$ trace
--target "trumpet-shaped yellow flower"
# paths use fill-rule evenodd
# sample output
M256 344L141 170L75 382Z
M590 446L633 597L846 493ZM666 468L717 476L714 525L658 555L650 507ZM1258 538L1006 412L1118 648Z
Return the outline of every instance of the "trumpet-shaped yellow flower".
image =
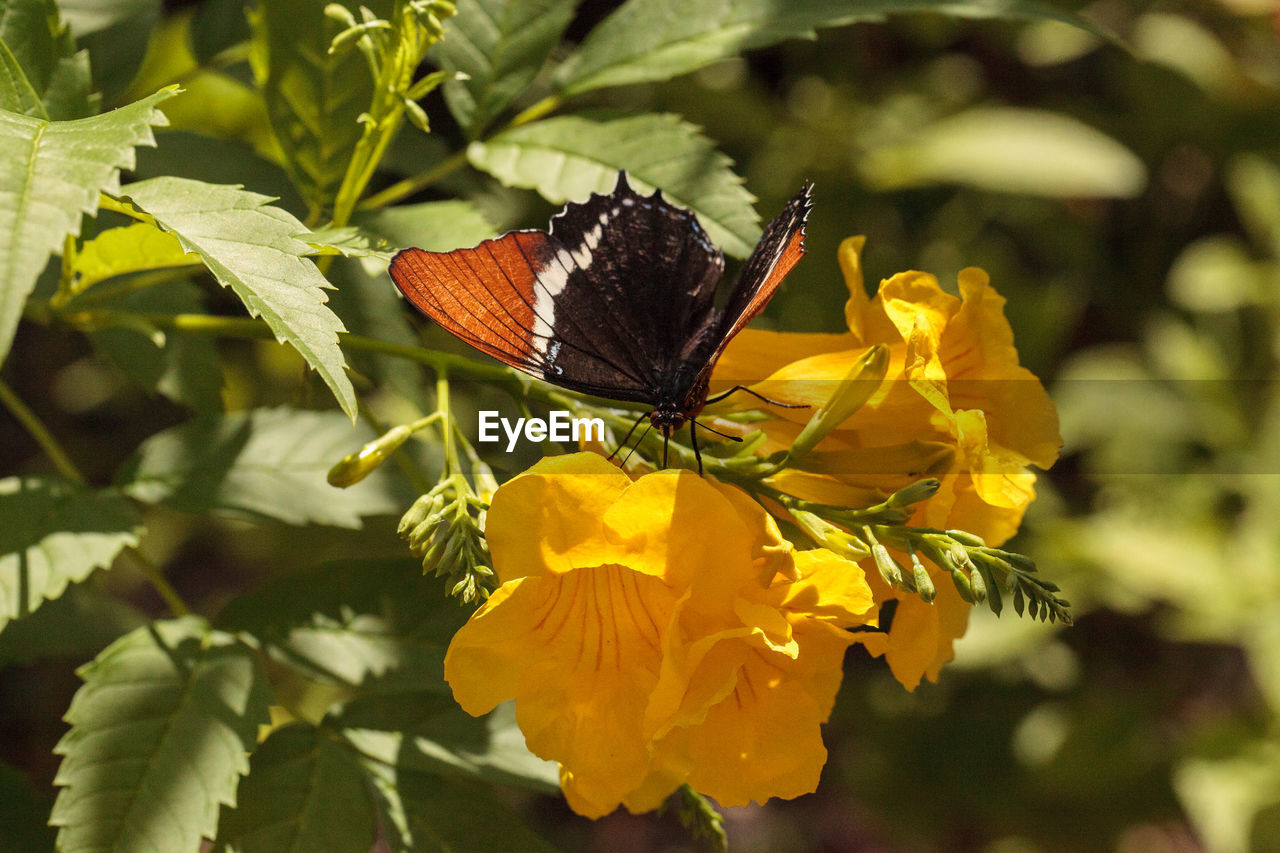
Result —
M859 566L824 550L797 552L780 534L772 518L743 492L682 470L653 473L634 481L594 453L547 458L497 490L488 515L487 536L501 586L452 640L445 662L445 676L462 708L478 716L511 698L531 752L560 763L562 787L572 808L586 816L601 816L622 805L635 812L651 810L685 781L727 806L814 791L826 754L820 734L840 684L843 653L857 635L845 629L865 622L874 599Z
M717 366L714 387L744 384L778 402L822 406L870 346L881 345L888 349L889 365L885 379L871 399L822 441L809 459L775 476L773 484L798 497L824 503L857 507L873 504L922 476L935 476L943 483L936 495L920 504L910 523L917 526L966 530L998 546L1014 535L1034 494L1035 476L1026 466L1050 467L1061 443L1055 407L1037 378L1019 363L1011 329L1003 313L1004 302L981 269L969 268L959 274L959 296L945 292L931 274L911 271L883 280L874 299L865 292L861 263L862 236L845 239L837 254L850 294L845 311L849 333L833 335L743 331L730 345ZM940 666L952 657L951 642L965 632L968 608L943 573L938 579L939 596L932 607L879 583L876 599L902 598L890 634L867 638L873 652L885 654L896 676L910 689L925 675L935 680ZM750 427L763 429L768 437L760 452L786 449L814 410L772 409L777 419Z

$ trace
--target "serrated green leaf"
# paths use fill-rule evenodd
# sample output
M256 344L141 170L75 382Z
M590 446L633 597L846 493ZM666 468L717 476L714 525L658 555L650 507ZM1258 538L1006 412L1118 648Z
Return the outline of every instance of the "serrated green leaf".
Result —
M553 118L512 129L483 142L472 142L466 153L472 165L497 177L506 184L535 189L552 203L585 199L590 192L609 193L615 187L618 169L626 169L633 187L646 192L659 187L672 203L692 210L712 240L731 256L746 256L761 235L757 215L751 205L754 199L731 168L732 163L695 127L670 114L647 114L598 122L573 115Z
M377 831L376 809L368 778L355 752L329 732L298 722L273 731L253 755L249 774L241 783L237 793L238 807L224 812L219 828L218 850L229 847L239 853L367 853L373 847Z
M364 57L357 49L331 54L327 50L343 26L324 15L324 4L313 0L271 0L250 13L252 36L251 64L264 96L273 133L283 152L290 175L315 213L330 208L363 130L357 118L370 107L373 96L373 81Z
M269 699L265 676L253 651L232 637L210 629L198 616L146 625L115 642L77 672L85 682L77 692L64 719L72 726L54 750L64 758L54 782L61 787L49 822L59 828L59 851L70 853L110 850L120 853L168 853L198 849L201 838L213 838L221 804L233 805L239 778L249 770L247 754L255 749L258 726L267 723Z
M175 89L167 89L111 112L81 120L52 122L0 111L0 162L22 166L0 170L0 362L8 353L25 302L52 252L60 248L66 235L79 233L82 214L96 212L100 191L116 192L120 167L133 167L135 146L155 144L151 126L166 124L156 104L174 94Z
M0 39L0 109L25 115L41 118L48 118L44 106L17 60L4 42Z
M165 230L175 234L185 249L198 255L220 283L231 288L245 305L251 316L262 316L280 341L291 343L331 389L345 413L354 421L356 414L356 399L338 343L338 333L346 330L327 304L324 290L331 287L307 255L311 248L293 236L306 230L290 213L269 204L270 198L235 187L171 177L152 179L127 186L126 196Z
M88 52L76 50L70 31L59 19L58 8L52 0L0 0L0 41L10 54L3 60L4 73L0 73L0 108L9 109L14 96L11 86L21 88L24 82L29 93L37 98L37 104L31 104L27 96L20 99L26 109L14 111L38 118L59 121L81 118L96 112L96 105L90 95L91 84ZM12 79L15 68L22 79Z
M134 606L106 595L89 582L71 585L58 599L48 601L28 617L11 623L0 634L0 666L25 665L38 660L69 658L79 662L90 659L113 641L148 621L147 617Z
M458 13L446 21L444 40L434 48L431 54L445 70L467 74L469 79L448 81L444 87L445 101L468 137L474 139L531 83L562 35L574 12L577 0L472 0L458 5Z
M787 0L708 0L694 5L673 0L630 0L591 31L579 48L558 70L555 80L563 95L572 95L603 87L668 79L751 49L789 39L814 37L816 29L884 19L887 14L929 12L960 18L1046 19L1065 22L1112 41L1112 36L1080 17L1034 0Z
M878 189L941 183L961 183L992 191L1055 197L1134 197L1146 186L1146 169L1142 161L1121 143L1075 119L1048 111L1001 107L974 108L916 130L902 144L871 151L859 163L864 178Z
M559 767L530 753L516 721L514 703L505 703L484 717L474 718L458 707L450 694L419 690L363 695L330 713L326 721L339 729L352 744L368 757L409 770L437 774L457 775L551 792L559 787Z
M109 328L93 332L89 336L94 346L134 381L152 393L158 393L198 411L221 409L222 372L215 343L210 336L173 329L165 330L160 345L139 328ZM176 314L199 313L205 310L203 291L192 282L179 280L121 296L110 303L112 308L138 314Z
M0 846L8 853L48 853L54 849L55 832L45 824L52 803L49 797L38 791L26 774L4 762L0 762Z
M372 761L365 763L380 792L385 820L397 830L400 850L409 851L493 851L508 850L532 853L553 853L556 849L529 828L511 806L486 786L472 781L417 772Z
M376 437L364 423L353 425L337 411L313 411L277 408L229 414L209 414L149 437L119 478L125 492L138 500L192 513L219 512L270 518L296 525L316 523L351 528L361 527L361 516L395 513L413 498L384 467L349 489L338 489L326 483L326 472L337 460Z
M384 690L406 685L444 692L443 657L449 638L465 620L465 613L439 595L438 586L422 576L420 561L411 559L338 561L273 579L229 603L217 617L218 628L252 634L276 659L314 680L367 687Z
M137 545L141 529L136 513L122 495L109 491L93 491L59 479L32 477L11 477L0 481L0 631L11 620L28 615L46 600L60 596L70 583L82 580L96 569L109 566L123 548Z

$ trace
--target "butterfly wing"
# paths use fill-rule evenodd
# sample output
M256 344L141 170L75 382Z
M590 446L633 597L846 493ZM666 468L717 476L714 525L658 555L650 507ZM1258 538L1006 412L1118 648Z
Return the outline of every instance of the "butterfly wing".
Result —
M659 193L646 197L633 192L622 172L612 195L593 195L584 203L570 203L552 220L550 233L535 231L512 232L474 247L441 254L408 248L393 259L390 270L393 280L410 301L445 329L476 348L516 368L557 385L613 399L652 403L659 380L692 332L706 323L724 262L690 212L668 205Z
M807 186L788 202L780 214L770 222L755 249L744 265L714 331L714 345L704 371L709 372L732 338L764 309L785 277L804 255L804 227L812 203L811 186Z

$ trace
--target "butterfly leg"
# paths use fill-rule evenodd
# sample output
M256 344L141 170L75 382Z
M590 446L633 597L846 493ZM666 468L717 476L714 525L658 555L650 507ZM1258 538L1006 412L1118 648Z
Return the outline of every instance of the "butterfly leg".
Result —
M662 467L665 470L668 466L668 454L670 438L669 428L664 426L663 430L663 444Z
M738 391L743 391L754 396L768 404L786 408L808 408L808 404L789 404L771 399L743 385L737 385L724 392L706 400L704 404L709 405L716 403L725 399L732 394Z
M623 439L613 452L612 451L606 459L611 460L620 450L624 448L641 421L648 416L649 413L642 413L634 422Z
M695 456L699 475L703 475L703 469L696 431L698 425L695 420L690 419L689 423L690 427L691 443Z

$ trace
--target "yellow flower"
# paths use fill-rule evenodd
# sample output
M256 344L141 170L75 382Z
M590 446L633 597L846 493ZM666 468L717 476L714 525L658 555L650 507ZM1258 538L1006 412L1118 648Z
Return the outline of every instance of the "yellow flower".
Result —
M854 507L871 505L922 476L935 476L943 483L936 495L918 506L911 525L972 532L997 547L1013 536L1034 493L1035 476L1026 466L1051 467L1061 446L1056 409L1037 378L1019 364L1011 329L1003 313L1004 302L981 269L969 268L959 272L959 297L945 292L931 274L910 271L883 280L874 299L864 289L860 254L865 238L852 236L841 244L838 257L850 295L845 311L848 334L799 334L746 330L732 342L718 364L713 389L741 383L776 401L821 406L870 346L885 345L890 356L887 376L872 398L819 444L811 459L774 477L772 483L792 495L819 502ZM965 632L969 606L957 595L945 572L936 577L939 596L932 606L874 581L877 600L901 599L888 635L867 636L868 648L885 655L899 681L912 690L923 675L935 681L941 665L952 658L951 642ZM777 418L751 427L763 429L768 437L762 454L788 448L813 409L772 409Z
M501 586L452 640L444 672L460 705L473 716L486 713L503 701L515 698L517 718L531 752L560 763L562 788L573 810L595 818L623 805L635 813L653 809L685 781L727 806L813 792L826 757L818 727L827 719L840 684L843 653L857 636L844 629L864 623L873 597L859 566L824 550L797 552L782 538L772 518L740 490L681 471L662 471L634 481L594 453L578 453L544 460L498 489L488 515L487 536Z

